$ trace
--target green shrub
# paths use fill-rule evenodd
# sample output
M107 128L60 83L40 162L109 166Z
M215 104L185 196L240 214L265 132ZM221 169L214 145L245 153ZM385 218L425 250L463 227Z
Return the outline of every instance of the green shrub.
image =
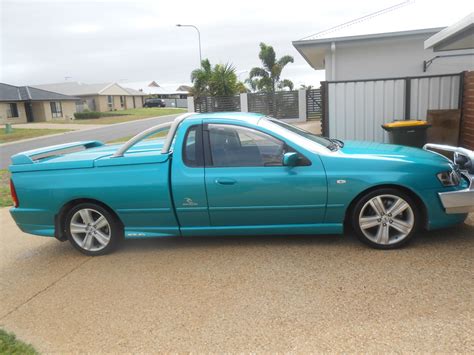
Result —
M119 113L114 111L108 112L100 112L92 111L88 112L84 111L82 112L78 112L74 113L75 120L76 119L96 119L102 117L121 116L130 115L127 113Z
M101 112L96 112L93 111L89 112L78 112L74 113L75 120L76 119L91 119L100 118L101 116Z

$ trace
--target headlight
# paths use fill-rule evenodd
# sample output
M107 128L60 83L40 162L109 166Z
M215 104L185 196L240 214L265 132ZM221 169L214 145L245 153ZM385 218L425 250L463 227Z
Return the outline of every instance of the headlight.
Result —
M437 176L442 185L446 187L453 186L458 186L460 183L461 179L459 175L456 171L452 170L453 171L448 171L437 174Z

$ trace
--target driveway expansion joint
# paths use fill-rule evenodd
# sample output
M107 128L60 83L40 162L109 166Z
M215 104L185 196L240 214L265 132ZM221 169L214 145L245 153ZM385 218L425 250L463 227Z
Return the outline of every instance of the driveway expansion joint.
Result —
M27 304L38 296L42 294L51 288L59 282L75 271L86 263L92 259L92 257L88 257L83 261L81 262L56 280L55 280L34 294L26 300L20 304L16 306L5 314L1 316L0 317L0 326L3 326L3 323L1 323L3 320L13 313L18 310L23 306Z

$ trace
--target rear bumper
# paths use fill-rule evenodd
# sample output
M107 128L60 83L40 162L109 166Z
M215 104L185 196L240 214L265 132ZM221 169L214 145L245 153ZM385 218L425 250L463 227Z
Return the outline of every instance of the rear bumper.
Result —
M447 214L453 214L474 212L474 176L467 173L463 173L463 176L468 180L469 184L467 188L462 190L453 191L447 192L442 192L438 193L439 196L444 209Z
M45 236L54 236L55 230L53 222L54 218L48 210L39 209L31 208L17 208L13 207L10 209L10 213L17 225L23 232L30 234Z

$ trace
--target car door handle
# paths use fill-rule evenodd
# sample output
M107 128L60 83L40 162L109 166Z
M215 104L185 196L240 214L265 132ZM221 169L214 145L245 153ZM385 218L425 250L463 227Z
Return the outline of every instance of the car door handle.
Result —
M232 185L236 183L236 180L229 178L217 178L215 181L215 183L223 185Z

